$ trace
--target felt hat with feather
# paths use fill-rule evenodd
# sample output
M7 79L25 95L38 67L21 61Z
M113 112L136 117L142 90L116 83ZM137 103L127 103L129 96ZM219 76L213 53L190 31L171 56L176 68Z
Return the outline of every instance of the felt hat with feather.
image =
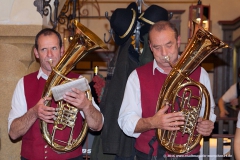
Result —
M138 14L138 8L136 3L134 2L133 2L129 4L127 8L119 8L114 11L110 19L110 24L113 31L114 36L114 40L117 45L121 45L125 43L130 37L133 33L136 27Z
M143 12L141 14L138 18L139 21L143 24L141 28L140 29L140 40L143 41L143 36L147 33L148 33L151 26L152 25L157 22L162 20L167 21L169 20L169 16L168 11L164 8L160 6L156 5L151 5Z

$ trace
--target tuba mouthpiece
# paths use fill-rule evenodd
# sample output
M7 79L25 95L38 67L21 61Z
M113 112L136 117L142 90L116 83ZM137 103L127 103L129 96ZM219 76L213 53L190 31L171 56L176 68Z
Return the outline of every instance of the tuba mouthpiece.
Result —
M46 61L50 64L51 68L53 68L53 60L54 59L50 58Z
M48 61L51 65L53 61L54 60L50 58Z
M164 58L168 63L170 60L169 56L165 56Z
M172 67L170 68L173 68L173 66L170 61L170 57L168 56L164 56L164 60L165 59L167 63L170 63L168 64Z

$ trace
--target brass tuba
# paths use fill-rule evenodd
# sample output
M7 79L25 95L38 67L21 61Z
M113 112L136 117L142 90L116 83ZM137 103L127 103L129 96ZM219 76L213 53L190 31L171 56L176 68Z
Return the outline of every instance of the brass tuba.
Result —
M94 33L77 21L72 21L77 30L78 30L82 33L75 34L67 50L56 66L52 67L52 71L49 76L46 82L44 90L41 97L51 97L52 93L51 88L58 85L64 83L68 83L65 81L71 81L71 79L66 80L66 76L85 55L90 52L94 50L102 48L103 49L108 49L105 43L99 38ZM73 150L77 148L81 144L85 137L87 133L88 127L85 119L83 123L83 127L80 133L76 139L73 139L72 131L74 130L75 123L77 116L76 116L79 111L78 109L66 103L63 103L63 101L58 101L57 112L59 113L54 121L51 135L48 130L48 123L41 120L40 123L40 127L42 135L45 140L52 148L58 152L68 152ZM60 132L65 129L70 129L70 133L67 143L59 140L55 140L55 134L57 130ZM92 97L90 91L86 91L86 95L90 101ZM50 106L51 101L45 101L45 106ZM66 115L61 113L69 113Z
M209 32L205 30L199 25L195 22L193 22L194 29L193 34L186 48L182 54L179 58L175 65L171 65L167 56L166 59L172 67L172 69L168 75L163 85L159 95L156 110L160 110L167 102L170 106L168 112L176 112L175 107L179 109L185 116L185 120L184 125L180 126L180 130L176 131L172 131L157 129L157 138L159 142L163 147L169 151L174 154L183 154L189 152L197 146L202 138L202 136L196 130L197 119L198 119L201 108L203 97L205 97L205 112L203 118L205 119L209 119L210 109L210 99L209 94L205 86L200 83L193 80L189 76L199 65L205 58L218 49L227 47L229 46L214 36ZM191 87L197 87L197 90L199 90L199 95L193 95ZM195 101L195 105L191 105L191 100ZM185 141L178 140L185 137Z

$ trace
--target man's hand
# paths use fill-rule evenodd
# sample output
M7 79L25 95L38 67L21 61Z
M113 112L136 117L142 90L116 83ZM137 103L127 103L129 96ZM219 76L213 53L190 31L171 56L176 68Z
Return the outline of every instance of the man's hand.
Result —
M184 124L185 117L184 116L182 113L183 112L167 113L166 115L166 112L170 106L166 105L157 112L153 117L143 118L139 119L139 120L134 131L136 133L140 133L153 129L161 129L174 131L175 130L179 130L180 128L179 126Z
M24 135L35 122L38 118L48 123L53 123L53 119L55 116L55 108L46 106L44 104L45 101L51 100L51 98L49 97L43 97L45 98L41 98L36 105L28 110L24 115L13 120L12 125L11 123L9 134L11 138L12 139L14 140Z
M167 130L179 130L180 128L179 126L184 124L184 120L185 120L184 116L181 112L167 113L166 115L166 111L167 111L169 107L170 106L166 105L157 112L152 118L152 122L155 126L155 128Z
M49 97L44 97L43 99L42 97L34 107L33 110L35 111L35 115L42 120L48 123L52 123L54 122L53 119L55 116L55 108L47 106L44 105L45 100L46 101L49 101L53 98Z
M204 136L209 136L211 134L214 127L214 122L213 122L209 120L205 120L202 118L198 118L197 129L198 133L199 133Z
M100 111L99 111L93 106L92 101L89 100L86 95L85 92L83 92L73 87L71 92L66 92L64 96L63 97L65 101L71 104L82 111L83 111L84 115L85 115L85 119L87 120L88 125L92 130L96 130L97 131L101 130L101 129L103 125L103 117Z
M86 96L85 92L83 92L75 88L72 88L71 92L66 92L64 96L63 97L65 101L71 104L77 108L81 110L83 110L91 105L92 105L92 103Z
M226 116L230 113L226 110L224 109L220 111L220 115L219 116L223 118L226 117L228 117Z

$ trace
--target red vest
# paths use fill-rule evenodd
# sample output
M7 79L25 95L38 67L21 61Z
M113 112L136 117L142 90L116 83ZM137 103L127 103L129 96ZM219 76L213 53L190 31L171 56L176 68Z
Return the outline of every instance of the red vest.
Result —
M27 159L34 160L40 160L44 159L57 160L55 159L63 160L80 156L82 153L82 146L78 147L78 148L71 152L58 154L57 152L56 152L46 143L41 134L40 127L40 121L38 118L35 122L23 137L22 140L21 156ZM46 82L43 78L37 79L37 76L38 72L34 72L24 77L24 87L26 100L27 104L27 108L28 110L34 106L38 102L42 95L43 90ZM73 137L75 139L79 134L82 128L82 121L83 121L81 116L79 112L77 118L75 125ZM70 129L67 127L69 130L64 130L60 132L57 129L56 133L56 137L61 139L62 140L66 140L69 138L69 134ZM71 78L75 78L79 77L79 75L74 73L70 73L67 77ZM52 124L48 124L48 130L51 136L52 128ZM57 106L53 99L51 106L55 107Z
M156 107L159 94L163 84L167 76L167 75L160 72L156 69L155 68L154 75L153 74L153 62L151 62L137 69L136 68L140 83L141 95L142 116L143 118L152 117L156 112ZM149 154L150 148L148 144L152 138L156 135L156 129L154 129L141 133L140 136L136 139L135 148L138 150L146 154ZM193 80L199 81L200 77L201 68L199 66L190 76ZM187 154L194 154L199 152L200 150L200 144L199 144L189 153ZM156 156L157 154L158 141L156 141L153 145L154 150L153 155ZM193 91L195 95L199 95L198 90L193 88ZM184 141L186 137L184 137Z

